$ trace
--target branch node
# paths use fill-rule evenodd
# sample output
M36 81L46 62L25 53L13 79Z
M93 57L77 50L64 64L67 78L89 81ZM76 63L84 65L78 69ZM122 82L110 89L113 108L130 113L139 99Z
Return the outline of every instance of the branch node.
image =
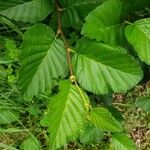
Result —
M64 11L64 8L62 8L58 7L57 10L57 11L61 12Z
M72 51L71 48L67 48L67 52L70 53Z
M57 38L61 33L60 29L58 29L56 35Z
M70 76L70 81L73 82L77 81L76 80L76 77L73 75Z

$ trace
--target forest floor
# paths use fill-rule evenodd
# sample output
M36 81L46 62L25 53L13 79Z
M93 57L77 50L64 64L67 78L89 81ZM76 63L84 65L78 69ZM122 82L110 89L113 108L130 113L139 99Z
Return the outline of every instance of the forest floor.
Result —
M1 85L2 89L1 87L0 97L2 101L0 102L2 103L1 107L5 107L10 108L16 107L23 114L17 121L17 122L9 124L6 126L1 126L0 131L0 147L4 147L0 149L0 150L4 150L8 149L8 150L12 148L12 146L18 148L22 141L24 139L28 136L28 132L25 130L28 129L35 132L40 140L41 142L45 138L45 134L44 134L42 129L36 124L39 118L35 115L42 113L42 109L39 113L40 107L43 108L43 106L40 106L39 102L35 104L33 103L33 107L29 107L30 103L32 103L32 102L21 103L20 104L15 106L14 104L16 104L15 99L19 97L20 97L20 92L14 87L10 87L8 88L5 84ZM150 96L150 81L146 83L147 84L137 86L136 88L124 95L120 94L114 94L113 97L113 104L123 115L123 117L125 121L124 125L125 129L130 135L136 144L138 148L138 150L150 150L150 118L148 113L147 113L143 110L141 108L133 107L133 103L140 98L148 96ZM79 143L81 142L72 143L68 144L65 149L68 150L101 150L108 150L109 144L109 139L107 136L98 144L88 144L90 145L84 144L86 145ZM27 111L36 116L32 117L27 113L23 112ZM21 130L19 129L17 130L18 126L20 126ZM45 149L44 146L43 144L43 149Z

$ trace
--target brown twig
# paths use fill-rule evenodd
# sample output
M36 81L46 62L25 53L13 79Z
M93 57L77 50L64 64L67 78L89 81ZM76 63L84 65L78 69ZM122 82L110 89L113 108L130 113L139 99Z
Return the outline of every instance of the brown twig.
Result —
M89 108L90 110L90 106L89 102L85 99L83 92L82 94L82 91L78 85L77 80L76 82L76 77L74 76L73 71L71 60L71 51L72 51L68 44L63 32L62 28L61 19L61 13L63 9L59 7L58 2L57 0L54 2L56 2L55 4L57 12L58 26L58 28L56 38L58 35L62 35L61 36L63 40L67 55L67 59L69 67L70 73L70 78L71 82L73 82L76 86L83 101L85 107L88 113Z
M67 59L69 67L70 73L70 80L73 78L75 81L75 76L73 74L73 70L71 60L71 49L69 47L69 45L68 45L65 37L62 30L61 17L61 13L60 13L62 10L59 6L57 2L56 1L56 5L55 3L57 12L58 26L57 35L55 36L58 36L60 34L64 42L64 44L66 51L67 55Z

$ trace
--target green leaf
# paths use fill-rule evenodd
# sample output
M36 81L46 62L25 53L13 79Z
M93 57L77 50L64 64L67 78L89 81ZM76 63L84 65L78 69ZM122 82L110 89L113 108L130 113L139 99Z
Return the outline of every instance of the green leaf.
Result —
M92 92L96 94L105 94L111 92L125 92L135 86L142 78L143 74L141 69L134 59L129 55L120 50L122 48L120 47L107 45L102 43L100 43L93 41L88 40L83 40L78 43L76 47L76 53L73 57L73 62L72 62L75 74L79 83L80 83L81 87L86 90Z
M9 124L18 120L19 116L18 113L15 112L11 110L5 109L0 109L0 125L5 124Z
M118 132L122 131L122 127L121 125L112 115L106 108L102 107L96 107L98 108L93 108L90 113L90 117L92 122L93 122L95 126L101 130L106 131L114 132Z
M16 1L13 7L13 3L11 7L10 7L0 11L0 14L10 19L12 19L16 21L28 22L32 23L42 20L48 16L52 11L53 10L52 5L50 1L51 0L32 0L32 1L21 3L17 5L15 5L16 3Z
M96 144L100 143L103 136L104 136L104 132L92 125L90 125L86 127L84 133L83 132L80 136L80 142L84 144Z
M19 150L11 146L9 146L3 143L0 143L0 148L3 148L5 150Z
M86 17L85 22L85 23L82 29L82 33L83 35L88 37L91 39L95 39L98 41L103 41L107 43L113 43L116 41L115 38L117 35L118 34L117 31L119 28L120 18L121 8L121 4L120 0L108 0L110 1L106 1L101 5L99 6Z
M38 24L29 29L24 35L23 38L23 42L21 50L22 60L22 67L20 73L20 78L19 80L23 95L26 98L31 98L39 93L45 92L47 89L51 88L58 79L66 77L68 70L66 56L66 50L64 49L64 45L62 41L55 38L55 35L51 28L47 26L42 24Z
M37 116L41 113L40 109L38 108L40 107L38 107L35 105L36 106L32 105L28 107L27 110L28 111L30 115Z
M130 25L127 26L125 31L126 37L128 40L133 46L138 55L141 60L148 64L150 64L150 18L145 18L147 19L142 19L135 22L134 24Z
M0 17L0 21L4 24L8 25L9 27L13 29L13 31L17 32L22 38L22 34L23 35L21 31L13 22L8 19L4 17Z
M111 150L136 150L136 147L132 140L125 134L123 133L116 133L112 135L111 144Z
M150 97L145 97L141 99L140 99L135 102L135 105L140 108L141 108L147 112L150 112Z
M53 97L53 99L50 103L47 114L41 121L41 124L44 126L49 126L50 138L50 150L54 150L64 145L69 141L67 140L72 140L72 139L77 137L83 129L86 119L86 115L87 111L85 105L77 88L75 85L71 84L69 80L65 80L60 82L59 93ZM88 101L88 98L86 94L82 92L87 101Z
M111 113L118 122L122 123L124 120L123 116L122 115L120 111L119 113L119 109L118 111L115 107L112 106L107 107L108 111L111 112Z
M34 138L33 134L30 138L29 136L26 140L25 139L21 145L21 150L41 150L41 147L39 142L35 136Z
M1 82L4 78L5 80L8 75L8 73L6 69L2 64L6 64L10 62L0 60L0 80ZM3 85L3 84L2 83L2 85Z
M96 6L100 4L102 0L74 0L76 1L70 0L62 0L61 2L61 6L62 5L64 9L64 13L62 17L62 22L63 26L68 27L80 28L81 27L83 23L83 19L88 15L88 13L94 9L95 9Z
M111 106L113 101L112 94L107 94L105 95L101 95L101 100L105 106Z
M14 133L17 132L15 133L20 132L28 132L28 129L24 129L16 128L7 128L5 129L0 127L0 133L10 133L8 134L13 133Z
M5 46L7 50L5 55L7 55L5 57L9 60L18 61L19 59L19 53L20 55L19 48L18 50L15 42L15 41L8 39L6 39Z
M13 7L17 5L21 4L24 2L21 0L1 0L0 3L0 10L2 10L6 9L10 7Z

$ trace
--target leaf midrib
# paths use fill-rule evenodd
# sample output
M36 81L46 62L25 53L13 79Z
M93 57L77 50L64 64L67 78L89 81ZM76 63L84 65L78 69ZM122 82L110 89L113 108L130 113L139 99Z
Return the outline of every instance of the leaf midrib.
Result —
M57 127L58 127L57 130L57 132L55 134L55 138L56 138L56 135L57 137L59 130L60 132L60 126L62 122L64 114L66 113L67 104L69 97L71 89L71 85L70 84L68 92L66 98L65 96L66 99L64 107L63 112L60 118L61 118L60 121L60 122ZM54 139L55 142L56 139Z

